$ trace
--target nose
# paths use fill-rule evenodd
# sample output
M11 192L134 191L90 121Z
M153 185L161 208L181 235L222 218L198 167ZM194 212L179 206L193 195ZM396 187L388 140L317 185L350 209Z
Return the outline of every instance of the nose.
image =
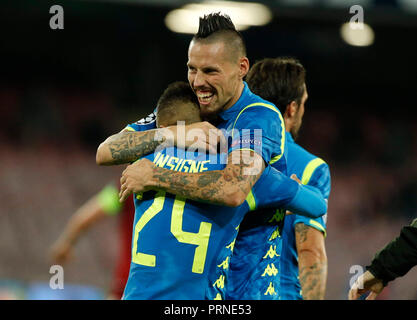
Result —
M196 87L201 87L205 86L206 82L204 74L200 71L197 71L194 76L193 82L193 86Z

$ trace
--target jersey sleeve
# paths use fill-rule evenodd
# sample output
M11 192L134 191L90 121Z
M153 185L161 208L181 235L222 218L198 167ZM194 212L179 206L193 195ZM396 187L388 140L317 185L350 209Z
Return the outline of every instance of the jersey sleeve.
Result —
M290 211L294 214L300 215L314 219L319 218L327 212L327 201L323 197L321 193L317 188L307 185L301 185L300 183L297 193L291 202L287 204L286 209Z
M327 205L321 193L317 188L309 186L304 186L293 180L269 165L254 187L252 194L253 199L247 198L247 200L251 208L255 208L259 206L275 208L281 207L286 208L294 213L300 214L311 217L317 217L323 215L327 209Z
M301 178L302 183L316 188L320 191L327 202L330 194L331 186L331 179L329 167L324 161L319 158L316 158L309 163L306 167ZM326 227L327 213L320 217L315 219L297 215L293 222L294 226L298 223L303 223L320 231L326 236Z
M145 117L139 120L134 123L128 124L124 129L124 130L135 131L145 131L153 129L157 128L156 127L156 113L155 111Z
M285 134L285 129L283 119L279 110L273 104L259 103L254 103L244 108L237 117L233 125L231 133L232 140L229 149L229 153L235 150L250 149L261 155L266 163L270 163L272 160L276 161L284 154Z
M251 210L261 207L284 207L293 200L297 193L299 186L297 182L289 178L285 175L271 166L267 166L262 174L250 192L246 200L247 201Z
M105 213L109 215L117 215L120 211L122 207L122 205L119 200L119 193L117 187L112 183L107 185L98 193L97 198L98 201L100 206Z

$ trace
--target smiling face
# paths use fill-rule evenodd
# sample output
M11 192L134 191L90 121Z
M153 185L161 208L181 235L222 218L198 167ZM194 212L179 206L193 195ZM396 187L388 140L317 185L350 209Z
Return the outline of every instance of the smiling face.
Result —
M220 112L229 108L238 100L244 87L242 79L246 74L249 68L249 63L247 57L237 57L236 54L230 52L229 47L222 41L217 41L213 42L193 40L190 45L188 53L188 80L191 87L197 96L200 106L201 114L203 118L212 118Z

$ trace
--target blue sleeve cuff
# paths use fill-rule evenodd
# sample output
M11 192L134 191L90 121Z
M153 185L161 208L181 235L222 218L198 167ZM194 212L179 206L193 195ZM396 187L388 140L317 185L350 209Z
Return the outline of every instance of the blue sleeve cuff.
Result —
M299 185L299 188L295 196L287 206L286 205L287 209L293 213L311 218L317 218L323 215L327 212L327 203L323 197L321 193L317 188L306 185Z

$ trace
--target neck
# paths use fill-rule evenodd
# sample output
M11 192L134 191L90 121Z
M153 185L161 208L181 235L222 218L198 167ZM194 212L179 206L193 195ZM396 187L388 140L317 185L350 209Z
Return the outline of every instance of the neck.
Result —
M240 83L238 87L237 91L233 98L227 103L223 109L223 110L227 110L233 106L239 99L242 94L244 88L244 84L243 81L240 81Z
M284 121L286 132L291 132L292 126L292 121L287 118L284 115Z

